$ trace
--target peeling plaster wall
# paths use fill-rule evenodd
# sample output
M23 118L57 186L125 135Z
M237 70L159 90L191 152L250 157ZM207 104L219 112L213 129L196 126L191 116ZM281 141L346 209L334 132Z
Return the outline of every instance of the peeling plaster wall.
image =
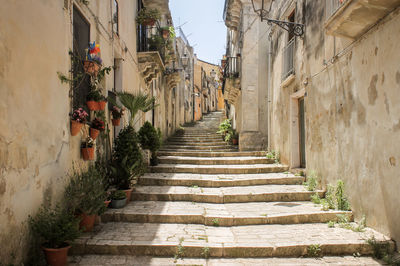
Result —
M335 183L339 178L344 180L353 210L357 219L366 214L367 225L387 234L399 243L400 237L398 195L400 188L400 104L400 49L400 9L395 10L369 31L352 44L352 40L345 39L326 35L323 26L326 19L324 1L297 1L297 21L307 25L304 39L296 38L295 74L294 81L286 87L282 87L282 73L283 49L286 42L286 32L275 27L273 37L273 49L272 98L271 145L273 149L280 151L282 163L290 163L290 158L293 148L290 143L290 95L296 91L304 88L307 94L305 98L306 118L306 152L307 170L315 170L322 178L322 184ZM285 11L284 6L286 1L275 1L274 8L276 18Z
M80 135L72 137L69 130L70 123L71 101L69 97L69 86L60 82L56 72L68 73L70 66L68 52L72 47L72 5L68 0L69 8L64 8L64 1L5 1L0 10L0 52L2 59L0 63L0 226L0 261L5 264L12 263L18 265L26 258L29 247L27 224L28 215L33 215L47 196L54 202L61 198L72 163L78 168L87 166L80 157L80 143L87 133L84 129ZM113 65L116 54L123 59L123 88L131 92L138 91L141 87L142 82L137 68L135 15L136 1L128 2L120 1L120 37L115 36L113 42L104 29L96 26L93 16L87 7L79 3L77 5L91 25L91 39L100 44L102 57L105 66ZM89 7L97 16L106 29L111 33L111 1L90 1ZM104 92L113 88L113 71L103 82Z

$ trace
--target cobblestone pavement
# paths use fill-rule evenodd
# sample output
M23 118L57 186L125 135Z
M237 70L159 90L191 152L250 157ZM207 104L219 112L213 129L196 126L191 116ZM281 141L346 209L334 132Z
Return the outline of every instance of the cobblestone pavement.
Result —
M381 265L370 257L358 257L359 255L372 256L373 247L366 242L373 236L379 244L388 244L391 249L395 244L387 237L371 229L367 228L361 232L356 232L337 225L328 228L327 221L337 221L339 214L346 215L351 222L353 218L352 212L334 211L323 211L321 207L310 202L310 197L317 192L323 198L324 191L309 192L301 185L305 178L288 173L286 165L275 164L274 160L266 159L264 151L252 152L238 152L237 148L221 142L221 137L215 133L218 124L223 118L222 113L213 113L193 127L185 129L185 135L172 137L160 153L160 164L152 169L153 173L149 173L141 178L129 204L124 209L108 210L102 217L102 223L96 227L94 231L79 238L71 250L70 265L230 265ZM308 258L311 256L326 256L319 258Z

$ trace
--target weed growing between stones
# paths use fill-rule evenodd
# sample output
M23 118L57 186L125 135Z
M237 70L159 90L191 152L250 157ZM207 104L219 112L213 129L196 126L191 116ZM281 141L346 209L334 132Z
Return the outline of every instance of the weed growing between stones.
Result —
M203 247L202 254L202 256L206 259L208 259L210 254L210 250L209 247Z
M319 182L317 181L320 179L317 175L315 171L311 171L309 175L307 175L306 180L303 184L309 192L310 191L315 191L317 187Z
M390 247L389 243L385 242L386 243L380 243L376 240L374 236L373 236L365 241L372 247L373 251L373 256L378 259L382 259L387 265L400 266L400 256L395 256L393 252L390 248Z
M317 193L311 196L311 201L316 204L321 204L324 211L331 209L341 210L346 211L350 211L351 207L346 195L345 194L345 186L343 180L338 180L336 186L328 184L327 186L327 190L325 194L325 198L321 199ZM309 176L304 184L309 191L314 191L318 184L318 182L315 176Z
M213 218L215 219L212 219L213 226L214 226L218 227L219 225L219 219L217 218Z
M322 257L322 252L320 244L314 244L309 246L308 245L307 252L307 257Z
M318 193L316 193L311 196L311 201L315 204L319 204L321 203L321 199Z
M279 151L271 150L272 151L267 151L265 156L269 159L273 159L274 161L274 163L279 164L280 162L280 155Z
M355 232L361 232L365 231L366 225L366 220L365 216L363 216L359 223L351 223L350 220L350 216L346 214L338 214L337 217L338 217L338 221L337 223L339 227L346 229L351 230ZM328 227L331 228L335 227L335 222L333 221L329 221L328 223Z
M174 257L174 263L176 263L179 258L183 258L184 256L185 249L183 245L182 244L184 240L183 236L182 238L179 239L179 244L178 244L176 249L176 253Z
M334 228L335 226L335 222L334 221L330 221L327 223L329 228Z

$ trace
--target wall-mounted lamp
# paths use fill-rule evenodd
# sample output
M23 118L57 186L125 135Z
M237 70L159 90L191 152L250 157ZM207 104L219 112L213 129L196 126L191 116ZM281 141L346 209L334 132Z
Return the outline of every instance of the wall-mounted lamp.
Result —
M266 1L270 1L269 8L268 10L265 9L266 3L265 5L265 0L261 0L261 7L259 7L254 4L254 0L251 0L254 11L256 13L260 16L262 22L264 20L268 22L268 24L272 24L272 23L277 25L283 29L295 35L295 36L302 37L304 34L304 30L305 26L306 25L293 22L283 21L270 19L268 18L269 12L271 9L271 7L273 0L268 0Z
M186 67L188 66L189 58L185 53L183 57L181 57L181 59L183 67L187 68Z
M214 80L215 80L216 74L215 70L213 68L212 71L210 73L210 77Z

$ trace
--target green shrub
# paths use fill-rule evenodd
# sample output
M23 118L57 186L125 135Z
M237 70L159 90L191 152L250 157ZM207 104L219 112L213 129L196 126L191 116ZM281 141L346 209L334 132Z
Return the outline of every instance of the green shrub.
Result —
M138 133L139 140L141 145L143 149L149 149L152 153L153 154L157 151L158 151L161 145L160 139L159 135L157 131L152 125L150 122L146 121L142 127L140 129Z
M70 212L66 209L62 208L58 205L53 209L47 206L42 205L35 217L29 216L29 224L33 233L38 237L39 237L45 247L50 248L59 248L64 247L68 245L68 241L72 241L77 238L80 234L79 225L80 219L76 217Z
M304 186L306 186L307 190L310 191L315 191L318 185L318 177L315 171L311 171L309 175L307 175L306 180L306 182L304 182Z
M123 191L117 190L112 192L110 197L111 197L112 200L122 200L126 198L126 193Z

